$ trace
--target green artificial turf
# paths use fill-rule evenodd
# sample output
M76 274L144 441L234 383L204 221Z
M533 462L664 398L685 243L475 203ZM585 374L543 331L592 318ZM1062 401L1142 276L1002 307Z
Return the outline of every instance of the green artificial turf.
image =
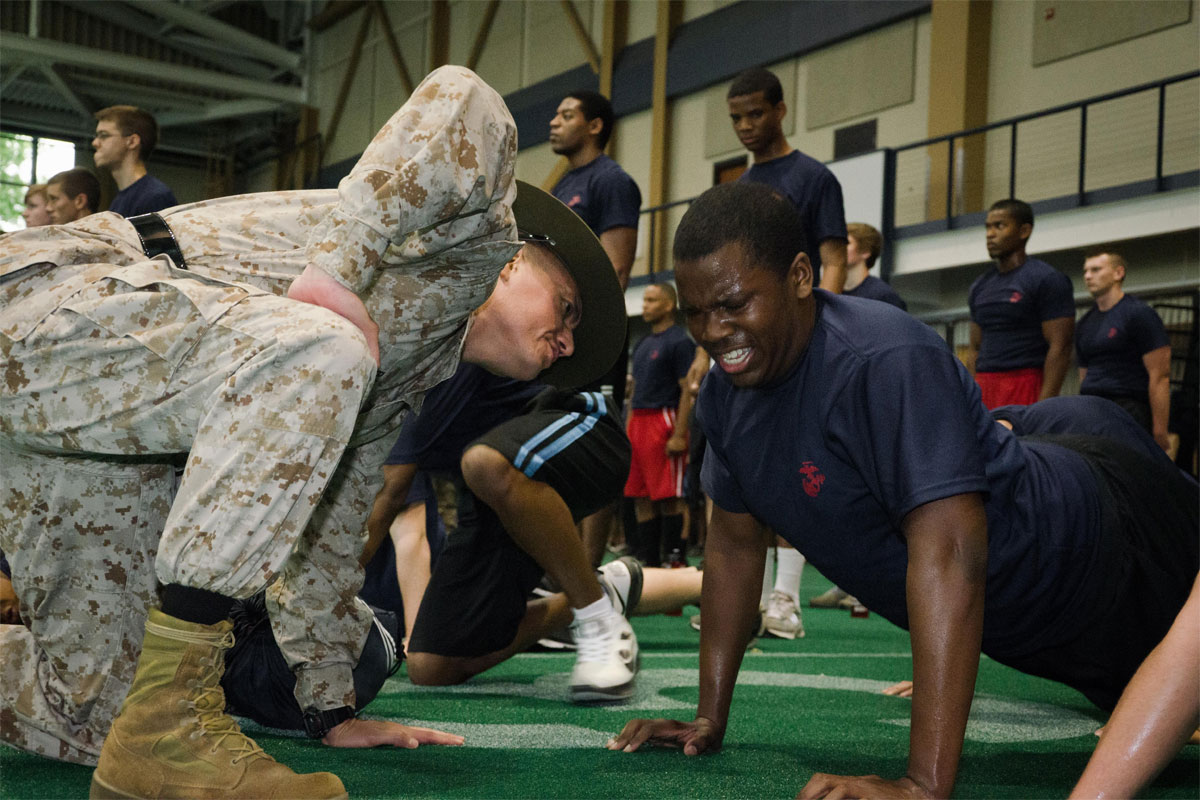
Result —
M414 688L401 673L390 680L366 714L454 731L467 736L467 746L344 751L247 725L267 752L301 771L330 770L340 775L354 798L792 798L814 771L899 776L906 765L909 701L879 694L879 688L912 675L907 635L879 618L854 619L845 611L804 609L808 637L792 641L765 638L745 656L723 752L694 759L664 748L629 754L605 751L602 744L633 716L691 718L696 704L697 635L686 623L692 607L681 617L638 618L634 622L643 655L638 691L628 707L575 707L565 701L572 655L526 653L459 688ZM964 798L1065 798L1096 744L1093 731L1105 718L1077 692L1049 681L1028 677L984 658L956 790ZM0 798L86 797L91 770L46 760L0 748ZM1200 793L1200 748L1188 746L1143 795L1152 798L1196 798ZM829 584L810 568L804 574L803 597L821 593Z

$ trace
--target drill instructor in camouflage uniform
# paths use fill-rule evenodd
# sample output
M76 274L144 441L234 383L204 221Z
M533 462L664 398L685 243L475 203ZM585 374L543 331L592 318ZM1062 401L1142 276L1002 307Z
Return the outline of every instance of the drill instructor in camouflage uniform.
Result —
M453 374L460 359L512 377L574 385L599 374L614 360L624 327L623 299L600 245L562 204L512 178L517 130L500 97L469 70L447 66L432 73L376 136L339 189L236 196L176 207L136 226L111 213L0 238L0 460L0 547L9 555L26 625L0 628L0 737L22 749L77 763L98 763L91 796L345 797L343 784L331 774L298 775L268 757L225 715L218 681L223 650L230 645L229 605L266 587L275 636L297 676L296 695L312 734L335 746L459 742L459 736L355 717L352 672L371 624L371 613L357 598L364 524L381 479L380 466L404 414L419 407L422 392Z

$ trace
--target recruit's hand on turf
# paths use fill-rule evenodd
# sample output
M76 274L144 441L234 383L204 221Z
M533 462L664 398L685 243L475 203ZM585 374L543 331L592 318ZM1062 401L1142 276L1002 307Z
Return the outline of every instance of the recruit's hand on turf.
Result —
M367 748L385 745L414 749L423 744L460 745L464 744L464 737L427 728L407 726L392 721L352 718L342 722L330 730L322 740L327 746L346 748Z
M699 717L692 722L664 719L634 719L627 723L621 732L608 742L607 749L634 752L644 744L682 749L685 755L691 756L719 750L723 739L724 730L710 720Z
M882 690L881 694L892 696L897 696L903 698L911 698L913 694L913 681L905 680L892 685Z
M908 777L892 780L884 779L876 775L860 776L845 776L815 773L797 796L797 800L844 800L850 798L932 798L933 794Z

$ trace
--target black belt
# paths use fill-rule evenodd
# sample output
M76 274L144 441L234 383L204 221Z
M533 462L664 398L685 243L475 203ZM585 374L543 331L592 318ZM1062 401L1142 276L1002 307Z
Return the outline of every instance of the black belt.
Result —
M145 254L150 258L165 254L170 257L176 267L184 270L188 269L178 244L170 228L158 213L149 213L126 218L128 222L132 224L139 237Z

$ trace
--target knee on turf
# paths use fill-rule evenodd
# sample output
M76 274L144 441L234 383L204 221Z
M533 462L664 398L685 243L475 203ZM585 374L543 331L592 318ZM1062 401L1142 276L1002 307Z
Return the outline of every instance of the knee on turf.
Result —
M408 677L413 684L425 686L445 686L461 684L477 673L470 670L458 659L429 653L411 652L406 655L406 665Z

